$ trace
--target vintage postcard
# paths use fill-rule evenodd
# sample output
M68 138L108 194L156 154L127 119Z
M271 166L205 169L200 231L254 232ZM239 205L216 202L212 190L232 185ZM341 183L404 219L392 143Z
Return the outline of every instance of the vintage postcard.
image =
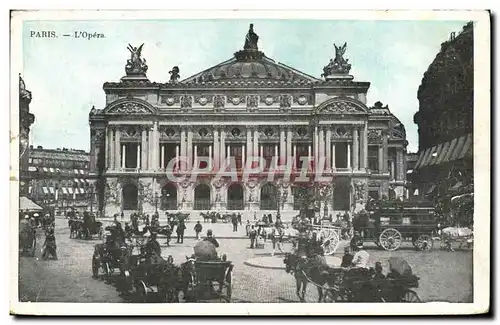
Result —
M490 19L488 11L29 11L11 11L11 225L11 313L45 315L367 315L476 314L490 311Z

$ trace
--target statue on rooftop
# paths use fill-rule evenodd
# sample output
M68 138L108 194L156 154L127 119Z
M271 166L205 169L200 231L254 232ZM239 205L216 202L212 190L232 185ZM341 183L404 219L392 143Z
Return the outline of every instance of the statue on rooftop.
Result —
M142 45L138 47L134 47L129 44L128 45L127 49L129 50L131 54L131 58L127 60L127 63L125 68L127 75L134 74L145 74L148 68L146 64L146 60L142 58L141 57L142 50L144 43Z
M323 72L322 76L326 77L331 75L340 74L348 74L351 68L351 64L348 63L348 59L346 59L342 56L346 53L347 43L345 42L343 46L338 46L334 43L335 51L335 58L330 60L329 64L323 68Z
M254 32L253 28L253 24L250 24L249 30L247 34L245 39L244 50L258 50L257 41L258 43L259 36Z

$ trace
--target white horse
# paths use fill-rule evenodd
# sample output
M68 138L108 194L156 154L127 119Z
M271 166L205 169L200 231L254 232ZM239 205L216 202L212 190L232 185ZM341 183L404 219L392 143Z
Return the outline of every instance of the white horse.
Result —
M471 229L464 227L448 227L441 230L441 248L444 248L450 251L455 251L451 246L453 242L460 242L458 249L461 249L462 245L466 245L468 249L471 249L473 245L473 232Z

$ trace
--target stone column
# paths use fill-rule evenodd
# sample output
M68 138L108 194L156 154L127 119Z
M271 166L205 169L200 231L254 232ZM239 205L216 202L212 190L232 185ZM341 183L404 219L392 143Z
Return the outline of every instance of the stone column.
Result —
M188 170L190 170L192 168L193 164L193 142L192 144L193 132L191 128L189 130L188 128L187 141L187 147L188 153L187 153L189 164Z
M395 167L394 160L391 159L390 164L391 180L395 180L396 178L395 171Z
M336 148L335 143L332 143L331 148L332 146L331 151L331 167L332 169L336 169L336 165L335 156Z
M292 131L291 127L288 127L286 141L287 148L286 151L286 164L288 164L293 165L292 158L293 155L292 150ZM291 162L289 160L292 160Z
M246 167L245 166L245 156L246 158L245 149L245 145L242 145L242 168Z
M317 168L321 169L319 170L324 170L324 165L322 166L318 165L321 163L319 162L325 162L325 136L324 138L325 133L323 129L323 127L321 127L319 131L319 149L317 161Z
M120 136L120 132L119 128L116 128L115 131L115 146L114 144L115 153L114 157L115 163L115 169L118 170L120 169L121 163L121 153L120 155L121 149Z
M126 146L124 143L122 146L122 159L121 168L126 168Z
M137 147L137 149L136 166L137 169L140 169L141 161L141 146L138 142Z
M363 170L365 168L364 163L365 162L364 155L365 154L364 147L364 126L363 128L359 130L359 168Z
M258 155L259 153L259 140L258 142L259 136L259 132L257 127L254 128L253 145L253 155ZM262 152L260 152L260 157L262 157Z
M378 163L379 167L378 165L379 172L383 172L384 168L384 162L383 164L384 158L384 154L383 145L379 145L378 151L379 165Z
M295 169L296 168L297 156L297 146L295 145L293 145L293 152L292 161L293 159L292 165Z
M219 153L220 148L219 145L219 133L217 129L214 129L213 133L214 137L213 146L213 158L215 171L219 169L219 164L220 160Z
M366 120L364 125L363 140L363 158L364 160L363 164L365 169L369 168L368 167L368 123Z
M146 170L147 168L147 154L146 133L146 129L143 127L141 130L141 167L140 165L141 170Z
M179 163L180 149L179 145L176 145L176 156L175 165L174 169L178 169L179 167Z
M280 127L280 139L279 158L279 164L281 165L284 163L286 155L286 151L285 134L285 129L282 127Z
M113 146L114 142L113 141L113 132L112 128L108 126L107 128L106 141L106 168L111 170L114 169L114 164L113 157L114 153Z
M148 170L150 171L154 169L153 162L153 149L154 151L153 144L154 140L153 139L153 132L152 127L149 127L147 131L147 143L148 147L147 152Z
M224 163L226 156L226 151L225 138L225 134L226 136L225 130L221 130L220 147L220 158L219 156L220 165L218 166L222 167Z
M307 170L309 170L311 162L312 154L312 149L310 144L308 147L308 153Z
M384 134L383 137L383 152L384 158L383 162L384 164L384 173L388 173L388 140L387 135Z
M159 160L158 158L160 149L159 146L159 139L158 126L158 122L154 122L153 129L153 155L153 160L152 164L154 170L157 170L159 165Z
M326 131L326 170L329 171L331 170L332 165L331 156L332 158L331 151L332 147L331 142L331 130L329 127Z
M318 156L318 146L319 148L318 139L318 127L316 126L314 130L314 139L313 137L314 153L313 159L314 161L314 165L316 165Z
M347 168L351 168L351 145L349 142L347 145Z
M404 153L402 149L398 148L397 152L396 153L396 158L397 174L396 179L400 181L405 180L404 175L406 168L405 169Z
M249 126L248 128L247 126L246 148L246 155L247 159L253 155L252 133L252 132ZM242 163L244 167L245 165L246 167L245 163L244 158Z
M181 134L180 153L181 158L180 162L181 166L180 170L185 171L186 169L186 165L185 161L186 157L186 132L183 128L181 131Z
M359 135L358 128L354 126L353 133L353 168L354 170L358 170L359 168L359 144L358 140Z
M194 156L192 165L195 166L197 167L195 168L199 168L199 164L194 165L196 164L195 163L198 157L197 150L197 145L195 145L194 148Z

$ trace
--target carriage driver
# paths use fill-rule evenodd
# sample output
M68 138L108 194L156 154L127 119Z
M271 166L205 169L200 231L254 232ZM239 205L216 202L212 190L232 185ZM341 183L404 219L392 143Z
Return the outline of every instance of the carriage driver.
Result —
M147 243L145 248L147 257L148 256L157 255L157 256L161 256L161 249L160 245L157 240L157 234L153 232L150 237Z

